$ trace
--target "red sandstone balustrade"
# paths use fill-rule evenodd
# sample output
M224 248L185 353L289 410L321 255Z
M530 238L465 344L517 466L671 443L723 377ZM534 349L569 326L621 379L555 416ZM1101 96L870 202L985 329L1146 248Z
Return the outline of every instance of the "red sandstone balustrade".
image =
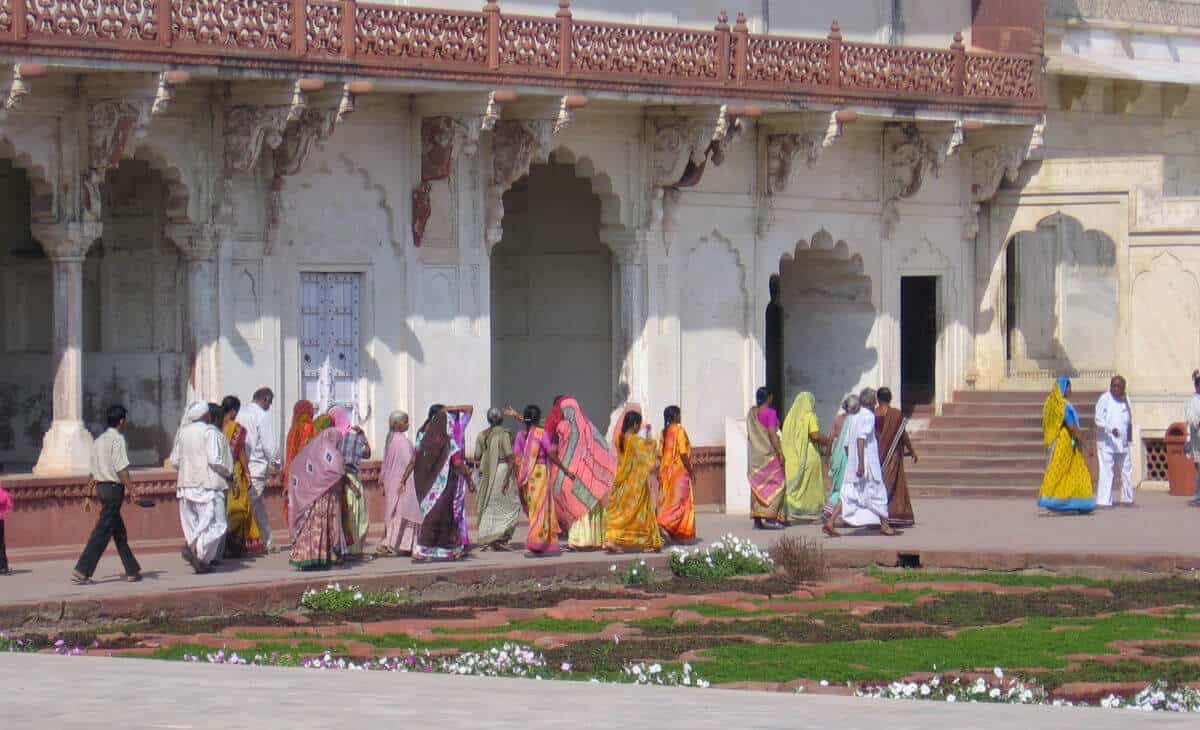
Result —
M959 33L945 49L844 42L836 21L825 39L750 34L741 12L732 27L723 11L712 31L575 20L568 0L562 0L554 17L503 15L497 0L488 0L480 12L382 5L348 0L0 0L0 50L36 56L256 67L317 73L454 79L492 83L558 86L574 83L600 89L789 100L801 97L833 103L902 104L906 102L953 108L1037 111L1043 107L1041 46L1028 55L966 51Z

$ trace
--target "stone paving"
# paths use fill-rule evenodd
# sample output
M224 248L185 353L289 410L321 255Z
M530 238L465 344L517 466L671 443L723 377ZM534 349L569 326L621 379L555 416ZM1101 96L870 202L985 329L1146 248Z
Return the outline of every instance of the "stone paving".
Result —
M706 690L444 676L195 665L140 660L32 655L0 655L0 687L4 688L5 726L60 729L108 727L127 729L231 730L237 728L264 730L329 727L486 727L490 730L560 730L563 726L724 730L729 728L875 730L925 730L930 727L969 728L976 730L1053 730L1084 727L1094 730L1196 727L1194 717L1115 710L863 700L852 698Z
M1035 567L1159 572L1200 569L1200 550L1196 538L1200 509L1188 507L1184 499L1157 492L1140 493L1138 508L1102 511L1088 516L1042 516L1031 502L1008 499L917 500L914 507L920 523L896 538L884 538L873 532L849 533L839 539L821 539L819 526L798 526L784 532L754 532L748 518L716 514L698 514L698 531L702 541L711 541L729 531L765 546L782 534L820 538L835 565L854 567L878 563L894 566L899 554L917 554L923 567L1011 570ZM22 604L141 602L156 600L169 609L186 599L232 604L276 594L291 601L302 587L336 581L385 586L389 581L425 585L453 572L470 581L579 575L600 575L615 559L603 553L580 553L539 560L524 559L521 552L478 553L458 564L415 564L403 558L386 558L324 573L301 574L289 569L286 553L223 565L211 575L194 575L176 554L163 553L140 556L146 580L133 585L120 581L120 564L111 549L100 564L95 585L79 587L69 583L72 559L22 563L18 551L13 551L14 576L0 577L0 608Z

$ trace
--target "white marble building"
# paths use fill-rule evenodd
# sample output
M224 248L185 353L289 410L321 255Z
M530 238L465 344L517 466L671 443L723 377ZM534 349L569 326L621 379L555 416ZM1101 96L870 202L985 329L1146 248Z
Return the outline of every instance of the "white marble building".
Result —
M317 396L318 370L328 360L336 373L333 398L352 405L372 440L381 441L391 409L420 414L433 402L541 404L570 391L600 423L625 399L646 404L656 426L664 406L678 402L696 445L724 446L727 419L743 416L756 386L769 382L787 402L801 389L815 392L824 420L845 392L889 383L903 401L939 407L961 388L1043 388L1062 371L1095 386L1118 370L1129 378L1142 436L1157 437L1178 412L1200 356L1200 93L1199 5L1181 2L1095 3L1078 0L1045 7L1046 111L957 110L938 103L739 100L659 92L507 85L437 78L332 79L254 69L164 75L124 61L57 60L44 71L10 65L0 128L1 205L0 460L7 471L78 472L108 402L131 407L130 449L140 466L162 463L185 400L274 387L281 430L296 398ZM972 2L758 2L745 19L750 32L825 37L836 14L845 40L947 49L958 31L971 49ZM711 29L720 3L588 1L571 4L575 18ZM554 17L559 2L510 2L503 12ZM478 10L479 2L434 0L439 7Z

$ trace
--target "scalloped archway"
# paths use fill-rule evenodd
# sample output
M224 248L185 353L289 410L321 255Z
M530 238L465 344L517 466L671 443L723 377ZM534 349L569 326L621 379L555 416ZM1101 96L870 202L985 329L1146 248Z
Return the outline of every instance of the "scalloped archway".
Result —
M877 379L880 358L876 342L877 311L872 298L872 280L866 275L862 256L852 252L849 245L822 228L806 239L801 239L780 257L778 274L772 278L774 291L767 317L778 330L765 332L768 352L767 373L774 369L781 381L778 385L783 403L777 404L781 413L785 412L796 395L803 391L812 392L816 398L819 418L824 422L832 418L844 396Z

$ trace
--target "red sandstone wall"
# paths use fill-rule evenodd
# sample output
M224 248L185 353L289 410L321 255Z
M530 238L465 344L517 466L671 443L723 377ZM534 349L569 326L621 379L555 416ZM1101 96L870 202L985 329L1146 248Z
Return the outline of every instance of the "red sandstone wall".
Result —
M973 7L971 44L974 49L1008 53L1029 53L1036 40L1043 43L1045 7L1045 0L972 0Z

